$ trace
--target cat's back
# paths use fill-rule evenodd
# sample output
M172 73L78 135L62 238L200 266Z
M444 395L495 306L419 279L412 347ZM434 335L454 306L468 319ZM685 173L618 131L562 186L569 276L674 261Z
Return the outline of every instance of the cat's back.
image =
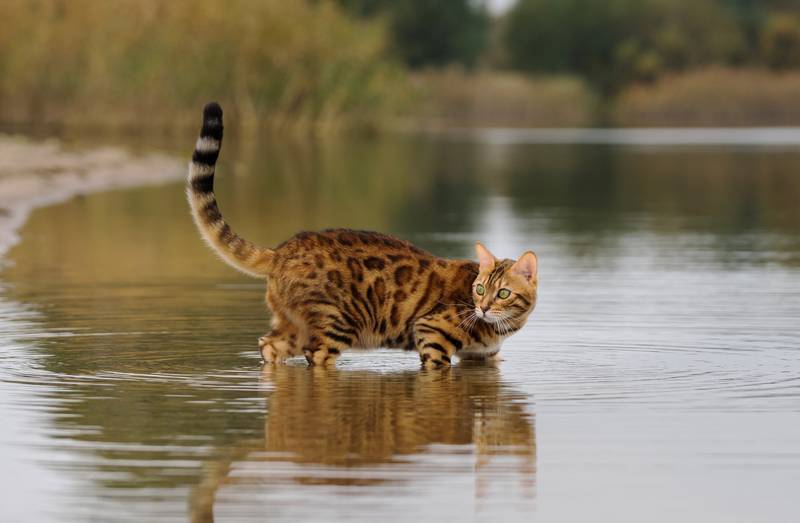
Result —
M306 231L300 232L277 246L275 250L275 261L279 266L283 266L306 263L321 269L328 263L361 264L367 269L382 269L389 265L405 262L425 267L436 259L434 255L410 243L387 234L377 232L347 229L328 229L314 232Z

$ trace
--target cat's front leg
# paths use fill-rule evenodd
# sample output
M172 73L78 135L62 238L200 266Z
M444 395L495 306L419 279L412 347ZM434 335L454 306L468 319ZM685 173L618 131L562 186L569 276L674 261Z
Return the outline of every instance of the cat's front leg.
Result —
M414 323L414 335L417 349L420 355L422 365L426 368L437 368L450 366L452 355L464 345L463 333L453 326L453 315L440 314L422 317Z

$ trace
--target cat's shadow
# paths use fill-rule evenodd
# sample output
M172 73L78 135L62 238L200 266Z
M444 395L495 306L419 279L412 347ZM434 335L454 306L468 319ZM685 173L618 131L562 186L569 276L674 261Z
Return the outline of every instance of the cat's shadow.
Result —
M282 485L291 484L308 488L331 486L348 489L380 485L392 470L392 464L405 463L410 457L455 452L469 455L475 476L475 498L479 499L488 492L492 463L495 456L511 457L517 465L513 475L531 498L534 494L536 469L536 440L534 418L530 408L530 398L506 384L497 368L473 362L462 362L453 368L432 371L414 370L394 372L295 366L265 366L263 376L269 391L263 441L255 441L231 451L225 458L206 465L202 481L193 489L191 502L192 521L211 521L218 492L223 489L252 488L256 476L259 489L266 484ZM235 471L243 465L248 470L249 481ZM311 474L314 469L325 469L325 474ZM376 468L388 472L375 475Z

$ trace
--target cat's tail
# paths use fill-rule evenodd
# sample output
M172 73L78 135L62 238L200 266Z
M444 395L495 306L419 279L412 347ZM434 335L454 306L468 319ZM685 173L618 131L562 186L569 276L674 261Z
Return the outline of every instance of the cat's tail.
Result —
M203 238L224 261L241 272L259 278L265 278L274 253L271 249L259 247L235 233L224 219L218 207L213 188L216 162L219 155L223 133L222 110L219 104L212 102L204 107L202 128L193 153L187 180L187 196L194 220Z

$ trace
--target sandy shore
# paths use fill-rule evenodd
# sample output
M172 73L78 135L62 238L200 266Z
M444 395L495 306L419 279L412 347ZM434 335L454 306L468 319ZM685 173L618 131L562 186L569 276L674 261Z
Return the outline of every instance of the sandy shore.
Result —
M181 179L185 174L185 164L180 159L163 154L135 155L119 147L104 147L85 149L66 148L57 140L36 141L17 136L0 135L0 257L19 240L18 231L33 209L61 202L77 195L113 189L169 182Z

